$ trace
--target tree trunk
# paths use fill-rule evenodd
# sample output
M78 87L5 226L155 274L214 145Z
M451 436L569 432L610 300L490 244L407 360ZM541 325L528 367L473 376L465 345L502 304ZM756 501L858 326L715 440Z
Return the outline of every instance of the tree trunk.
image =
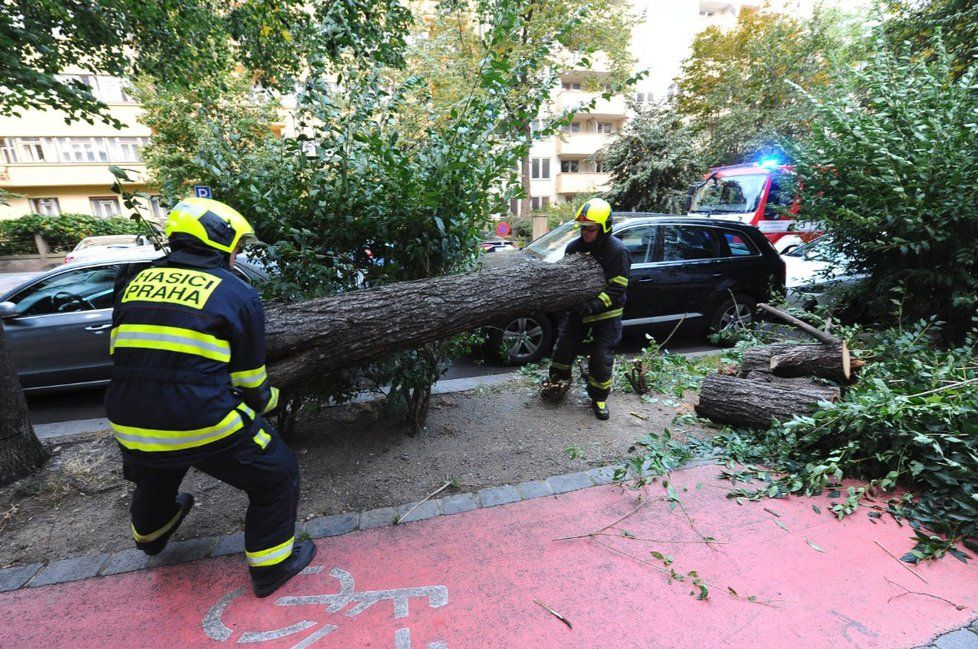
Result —
M834 402L841 398L841 391L839 387L817 382L812 378L806 377L790 378L777 376L769 372L753 371L747 374L745 378L752 381L765 383L785 389L797 391L799 393L810 394L820 400Z
M783 343L754 348L745 351L741 371L741 377L756 371L773 373L778 376L789 377L817 376L848 384L853 380L853 366L845 341L837 341L830 344L805 344Z
M748 379L718 375L705 377L701 385L699 401L695 408L697 415L718 423L757 428L768 428L774 419L782 422L789 420L795 415L811 414L814 410L814 404L820 400L832 401L838 398L838 390L825 386L819 386L813 382L803 388L798 385L785 386L764 380Z
M49 457L37 438L31 425L27 405L8 350L2 326L0 326L0 486L4 486L36 470Z
M413 348L510 317L533 312L556 311L596 296L605 285L603 273L596 261L583 255L573 255L553 265L520 255L514 255L511 261L469 273L400 283L326 297L290 305L269 306L266 312L266 343L268 368L274 385L285 387L314 383L319 376L336 369L364 364L394 352Z

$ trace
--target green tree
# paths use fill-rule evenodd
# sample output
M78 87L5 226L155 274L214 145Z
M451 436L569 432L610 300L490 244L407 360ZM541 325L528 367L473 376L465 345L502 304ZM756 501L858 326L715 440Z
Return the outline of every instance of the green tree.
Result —
M810 107L795 91L795 85L815 93L836 81L835 66L853 58L851 22L842 14L818 9L809 20L801 20L782 13L745 9L740 12L736 26L729 32L713 26L694 38L691 55L685 62L678 80L678 111L704 132L704 154L708 165L741 163L767 152L780 150L781 138L792 138L807 132Z
M141 0L5 0L0 6L0 114L17 115L24 108L54 108L65 112L69 121L101 119L115 124L104 105L83 82L58 76L72 68L126 78L149 74L163 85L185 85L188 79L220 79L235 61L245 64L259 82L274 85L287 85L298 70L296 54L307 42L309 18L300 0L160 0L148 3ZM340 5L371 3L347 0Z
M240 140L224 135L210 139L207 147L197 152L194 169L206 174L217 196L241 209L254 223L279 271L268 296L287 301L369 285L436 276L468 269L476 259L477 243L490 215L502 211L518 189L517 164L529 148L523 130L547 102L559 73L548 64L555 48L581 23L578 14L553 23L548 39L540 35L538 48L530 50L514 47L512 35L529 29L535 0L496 0L471 4L475 39L465 41L475 50L479 64L470 73L467 92L458 92L450 108L434 97L437 87L432 79L390 72L405 53L405 31L396 27L401 15L380 23L387 26L381 41L388 45L382 60L361 46L325 53L325 48L310 47L306 65L310 71L293 116L300 136L284 139L264 138L246 151L236 145ZM389 398L403 409L415 430L424 424L431 385L447 367L446 360L460 342L450 341L397 355L362 372L378 386L390 385ZM320 396L344 397L350 387L335 376L333 381L309 388Z
M917 52L927 57L939 55L934 46L934 36L940 31L944 48L951 58L954 75L959 75L969 68L978 54L978 5L972 0L929 0L925 2L906 0L889 0L883 4L893 18L885 23L887 37L892 44L897 45L909 41Z
M702 174L703 166L695 129L680 116L671 105L660 103L636 106L634 115L602 153L606 164L610 169L610 188L605 197L617 210L643 211L677 213L682 211L689 184Z
M809 96L813 113L811 134L791 149L803 189L803 214L807 219L824 224L853 272L867 273L871 278L862 299L882 312L892 310L891 300L897 297L904 319L935 315L951 325L949 336L960 337L978 306L978 218L972 201L978 178L978 63L957 76L954 59L944 52L940 39L934 39L935 58L925 61L906 51L893 52L880 36L873 59L853 75L856 91L820 100Z

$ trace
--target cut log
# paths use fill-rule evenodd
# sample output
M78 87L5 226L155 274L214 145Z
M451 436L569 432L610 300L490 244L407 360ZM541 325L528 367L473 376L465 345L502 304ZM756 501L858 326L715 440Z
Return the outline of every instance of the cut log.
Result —
M752 372L769 372L782 377L793 377L816 376L848 384L854 380L853 364L845 341L836 341L830 344L806 344L782 343L749 349L744 352L740 375L743 377Z
M771 382L719 375L705 377L701 385L699 401L695 408L697 415L718 423L743 427L766 428L772 424L772 420L787 421L796 415L810 414L814 411L816 402L822 399L822 392L817 389L800 390L796 387L782 387Z
M816 376L848 384L852 381L851 361L849 352L845 341L838 341L833 344L809 345L799 345L789 349L782 349L771 355L770 370L773 374L784 377Z
M769 372L751 371L745 378L752 381L761 382L782 388L795 391L800 394L813 397L817 400L835 402L841 398L841 391L839 387L817 382L815 379L807 377L791 378L777 376Z
M513 255L511 262L468 273L400 283L316 299L289 305L270 305L266 310L266 352L268 369L274 386L287 387L313 383L324 374L342 368L364 364L395 352L410 349L468 331L505 318L536 312L556 311L595 297L606 284L600 265L588 256L574 255L551 265L522 255Z

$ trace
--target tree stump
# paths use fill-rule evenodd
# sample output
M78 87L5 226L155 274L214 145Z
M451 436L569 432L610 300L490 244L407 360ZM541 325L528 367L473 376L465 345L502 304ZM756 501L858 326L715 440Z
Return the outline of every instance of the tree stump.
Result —
M815 376L832 380L845 384L851 383L854 379L853 368L859 368L858 364L853 366L845 341L836 341L832 343L808 344L782 343L745 350L740 376L745 376L752 371L767 372L783 377Z

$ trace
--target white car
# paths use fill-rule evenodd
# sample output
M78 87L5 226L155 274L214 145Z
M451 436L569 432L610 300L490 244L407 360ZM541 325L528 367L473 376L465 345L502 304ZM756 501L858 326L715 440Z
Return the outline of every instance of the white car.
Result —
M793 249L781 255L786 267L786 283L787 297L789 304L809 309L817 305L827 305L833 301L832 289L854 283L864 279L866 275L847 273L848 260L832 248L831 239L824 235L817 239Z
M68 263L87 260L116 255L122 250L137 248L147 252L154 250L153 240L145 234L126 234L124 235L102 235L85 237L76 245L74 249L65 256L64 263Z

